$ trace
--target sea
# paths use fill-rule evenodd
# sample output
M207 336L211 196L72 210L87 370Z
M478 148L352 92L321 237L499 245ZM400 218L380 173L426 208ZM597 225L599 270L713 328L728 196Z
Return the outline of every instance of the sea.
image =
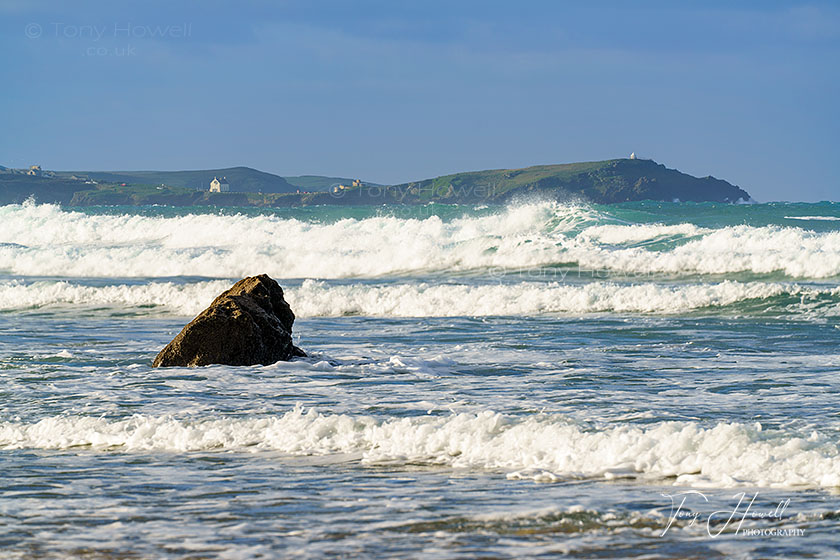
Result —
M330 206L284 209L149 206L70 208L30 201L0 208L0 558L180 559L319 558L839 558L840 539L840 203L721 204L640 202L606 206L523 199L505 206ZM153 358L191 319L237 279L264 273L279 281L295 314L294 341L309 357L269 365L151 368Z

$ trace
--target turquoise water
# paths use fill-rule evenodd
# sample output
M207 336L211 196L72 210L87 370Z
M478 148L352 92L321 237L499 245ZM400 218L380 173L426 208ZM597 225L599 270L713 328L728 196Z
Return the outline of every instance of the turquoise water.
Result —
M836 401L840 363L840 206L834 203L737 205L636 203L616 206L563 205L536 201L503 208L450 206L304 209L106 208L75 210L32 204L0 207L0 511L0 558L251 558L344 556L460 558L487 557L831 557L840 556L840 409ZM187 322L238 277L266 272L280 282L297 317L294 337L311 357L270 366L151 369L152 358ZM679 516L670 505L686 498Z

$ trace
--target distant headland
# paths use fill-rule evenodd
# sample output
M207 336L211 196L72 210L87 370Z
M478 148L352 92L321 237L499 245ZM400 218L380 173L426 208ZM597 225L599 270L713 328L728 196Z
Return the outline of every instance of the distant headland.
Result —
M185 171L47 171L35 166L25 169L11 169L0 166L0 204L20 203L32 197L38 202L77 206L114 205L233 206L286 207L321 205L425 204L432 202L448 204L502 204L517 198L534 196L560 200L579 200L605 204L645 200L735 203L752 199L746 191L723 180L712 177L697 178L650 160L632 157L612 160L465 172L394 185L381 185L354 179L310 175L306 176L284 177L246 167Z

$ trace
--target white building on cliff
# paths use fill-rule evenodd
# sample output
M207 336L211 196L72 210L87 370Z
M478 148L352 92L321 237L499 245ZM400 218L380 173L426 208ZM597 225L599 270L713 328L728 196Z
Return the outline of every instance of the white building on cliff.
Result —
M211 181L209 191L212 192L230 192L230 186L226 178L224 177L220 179L216 177Z

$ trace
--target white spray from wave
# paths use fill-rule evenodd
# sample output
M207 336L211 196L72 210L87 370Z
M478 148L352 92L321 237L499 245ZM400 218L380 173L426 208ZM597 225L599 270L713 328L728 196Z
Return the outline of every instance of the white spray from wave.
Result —
M282 416L250 419L201 419L190 421L164 417L135 416L129 419L112 421L85 417L51 417L32 424L0 422L0 449L63 449L81 446L129 451L154 451L271 450L300 455L359 454L364 463L428 463L468 469L502 469L512 477L546 480L574 477L595 477L638 476L644 479L676 478L676 484L725 487L743 485L779 487L793 486L840 487L840 453L836 444L816 432L807 437L763 432L760 425L721 423L706 428L694 422L665 422L648 426L624 424L597 430L586 430L558 416L539 415L522 418L504 416L490 411L458 414L444 417L388 418L327 414L297 407Z
M92 215L64 211L52 205L15 205L0 207L0 271L29 276L132 277L200 276L215 278L234 278L264 272L276 278L333 278L372 277L497 268L524 269L576 262L581 268L635 274L661 273L677 275L745 273L781 273L793 278L826 278L840 275L840 232L815 232L793 227L732 226L716 229L702 228L689 224L665 225L603 225L612 220L590 208L548 202L504 208L492 215L444 220L436 216L413 220L387 216L323 223L270 216L223 216L207 214L172 217L151 217L135 215Z
M235 277L253 274L255 270L280 278L380 276L427 270L463 270L491 266L532 266L544 261L540 254L557 250L553 237L540 230L551 220L553 229L569 229L595 213L584 208L535 205L512 208L495 215L473 218L466 217L445 222L436 216L419 219L405 219L389 216L343 220L326 224L267 216L243 216L193 215L166 218L131 215L91 215L64 211L53 205L21 205L0 208L4 226L0 233L0 269L23 275L108 277L117 276L147 277L178 276Z

